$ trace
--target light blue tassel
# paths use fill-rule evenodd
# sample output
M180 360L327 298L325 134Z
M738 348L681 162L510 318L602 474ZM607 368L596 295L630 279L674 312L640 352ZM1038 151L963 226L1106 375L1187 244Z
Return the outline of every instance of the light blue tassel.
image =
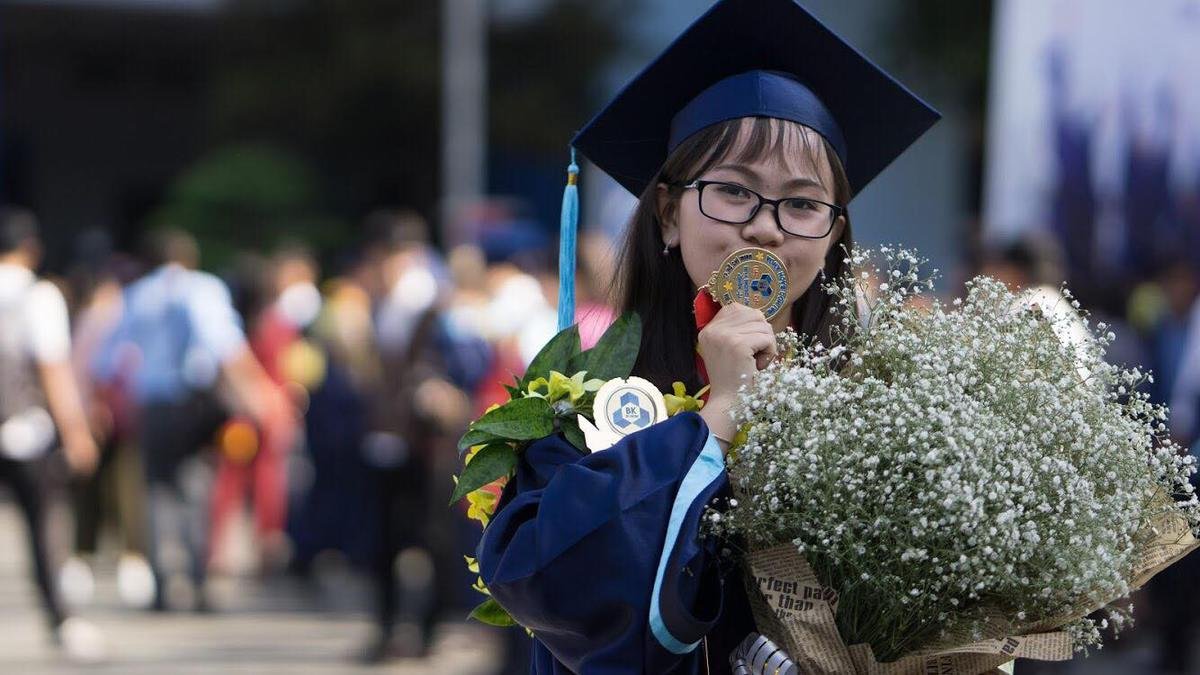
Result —
M558 316L558 330L560 331L574 324L575 308L575 288L576 242L579 215L578 178L579 168L576 163L575 149L571 147L571 162L568 168L567 183L564 190L560 222L559 275Z

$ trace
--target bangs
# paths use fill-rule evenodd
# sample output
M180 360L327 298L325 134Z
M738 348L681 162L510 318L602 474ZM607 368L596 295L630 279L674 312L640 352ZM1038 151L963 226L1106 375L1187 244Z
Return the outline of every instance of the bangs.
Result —
M726 121L713 126L709 131L712 142L699 163L686 172L688 180L705 172L718 163L727 162L746 164L764 161L778 161L793 175L811 177L828 190L828 179L831 173L836 178L841 172L840 161L830 150L826 141L815 131L798 123L767 117L745 117ZM822 169L827 166L830 172Z

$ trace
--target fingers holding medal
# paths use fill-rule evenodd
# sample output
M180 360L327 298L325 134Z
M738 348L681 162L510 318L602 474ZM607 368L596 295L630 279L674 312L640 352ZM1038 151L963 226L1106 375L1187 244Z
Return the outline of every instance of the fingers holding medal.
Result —
M699 334L699 349L707 369L713 397L731 396L747 377L766 367L776 356L776 342L770 319L782 312L787 303L788 279L785 266L780 258L766 249L750 247L733 252L710 277L707 290L723 307Z

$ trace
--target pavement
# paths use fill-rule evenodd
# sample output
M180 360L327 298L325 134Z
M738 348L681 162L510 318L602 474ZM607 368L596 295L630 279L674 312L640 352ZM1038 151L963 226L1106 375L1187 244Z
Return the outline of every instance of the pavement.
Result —
M230 575L214 578L210 589L214 613L198 614L186 611L159 613L123 608L117 594L113 564L96 570L94 600L74 613L99 627L107 646L108 658L100 664L78 665L70 663L51 642L30 575L23 524L12 502L0 490L0 675L88 674L152 675L227 673L307 675L342 673L392 673L404 675L492 675L499 672L500 636L487 627L461 622L440 625L434 647L428 658L395 660L381 666L361 666L353 659L372 631L366 611L370 595L361 578L345 567L322 571L315 582L305 583L289 579L261 580L252 575Z
M96 570L94 601L74 613L97 626L104 635L109 658L101 664L72 665L50 641L28 568L25 533L17 509L0 489L0 675L118 674L125 675L184 675L218 673L266 675L322 675L338 673L385 673L403 675L498 675L503 657L502 634L472 622L441 624L429 658L394 660L379 666L361 666L354 658L372 633L367 613L371 598L363 579L344 565L324 565L307 584L290 578L261 579L248 572L213 577L209 589L215 611L204 615L185 611L155 613L123 607L117 595L113 562ZM1156 669L1158 640L1151 630L1136 628L1102 650L1064 663L1018 662L1016 675L1150 675L1160 672Z

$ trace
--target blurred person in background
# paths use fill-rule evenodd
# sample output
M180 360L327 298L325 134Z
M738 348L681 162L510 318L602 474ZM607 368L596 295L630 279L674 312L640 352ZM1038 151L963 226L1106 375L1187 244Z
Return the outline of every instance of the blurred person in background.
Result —
M1196 298L1189 311L1186 333L1175 380L1171 391L1170 404L1171 415L1169 423L1173 436L1186 447L1196 444L1200 439L1200 298Z
M1162 267L1153 278L1138 285L1129 296L1127 312L1130 322L1142 334L1148 353L1148 365L1154 376L1154 381L1146 385L1153 401L1159 404L1168 404L1178 375L1186 344L1192 305L1197 296L1197 281L1195 272L1187 260L1179 259Z
M123 372L130 377L139 420L138 443L141 450L147 496L148 556L155 579L154 610L168 609L168 577L163 558L164 545L172 534L181 538L189 556L194 610L205 611L210 607L205 588L207 553L207 479L199 472L184 476L188 461L208 446L225 415L216 397L218 383L224 386L235 409L250 416L268 434L286 435L295 418L292 406L256 360L247 343L239 317L232 304L229 291L220 279L195 269L200 255L193 237L179 230L164 229L149 234L146 251L151 271L125 289L122 319L97 356L93 368L98 381L109 384Z
M52 283L38 280L34 273L42 259L36 219L27 211L5 207L0 210L0 481L12 490L25 519L35 579L52 636L72 659L95 660L104 657L103 640L95 627L76 617L69 617L59 595L47 542L46 521L51 489L53 450L57 444L71 471L77 475L89 475L96 469L98 453L70 364L70 332L67 308L63 295Z
M585 232L579 238L578 259L576 269L576 322L579 326L582 349L589 349L595 344L615 319L617 315L611 305L611 291L615 267L611 244L602 234ZM554 282L551 306L557 307L557 269L551 276Z
M280 567L288 557L288 546L284 532L288 497L287 460L296 438L296 428L254 430L246 420L234 419L223 429L213 496L211 540L213 544L212 559L219 559L224 525L247 496L251 497L262 569L268 571ZM295 398L302 409L307 406L308 393L323 376L324 358L304 338L304 334L320 312L322 300L316 282L319 274L316 262L308 250L298 245L286 245L273 255L267 265L264 285L267 296L253 323L250 339L251 350L269 377L279 388Z
M379 528L370 490L364 488L373 477L362 453L371 395L379 389L381 367L375 343L371 295L366 291L376 271L366 256L354 255L343 258L341 273L323 283L323 304L311 330L313 344L323 357L322 378L310 388L304 422L304 457L307 469L305 485L296 487L298 500L289 514L287 527L293 544L291 571L310 581L314 561L325 551L337 551L357 564L366 565Z
M117 590L122 602L131 607L146 607L153 601L153 576L145 558L143 489L140 463L135 444L135 424L127 378L120 374L105 386L92 380L89 366L118 324L123 310L122 280L136 276L135 262L113 254L110 240L103 230L90 230L77 239L77 253L71 276L78 305L74 312L74 328L72 340L72 365L79 383L89 423L101 450L96 473L76 479L72 492L75 530L74 554L63 567L60 576L63 593L73 605L91 601L95 586L93 568L101 535L105 529L112 530L120 554L117 565Z
M1030 232L1004 246L985 251L979 273L1002 281L1015 293L1019 293L1027 304L1035 305L1051 316L1071 317L1071 323L1063 325L1059 337L1080 347L1087 339L1087 329L1077 307L1073 306L1075 299L1064 296L1060 287L1066 278L1061 250L1054 238L1043 232ZM1088 318L1093 325L1103 322L1106 326L1103 332L1113 332L1117 338L1107 349L1106 358L1110 363L1141 367L1147 361L1139 335L1125 322L1123 309L1113 307L1122 296L1113 292L1095 293L1095 297L1081 299L1089 313Z
M545 340L552 336L556 323L556 311L549 305L540 280L508 262L494 262L489 265L486 282L489 297L485 321L487 338L492 344L495 351L491 372L484 379L476 400L477 414L492 404L508 400L508 394L502 385L522 373Z
M456 322L446 312L445 273L429 243L428 225L418 214L406 211L378 211L368 218L366 228L372 238L367 258L377 262L374 336L382 369L377 392L369 398L372 405L363 452L375 474L379 490L380 540L371 568L378 598L375 632L360 657L372 663L398 656L425 656L432 645L434 626L453 594L448 584L459 561L450 515L443 505L445 483L437 479L457 464L456 442L472 412L468 395L487 370L490 358L486 343L473 332L468 322ZM397 630L402 618L409 618L416 634Z
M1153 623L1162 638L1158 654L1160 671L1168 673L1193 673L1195 666L1194 640L1198 619L1195 605L1200 598L1200 560L1195 556L1189 556L1152 578L1147 587L1147 593L1154 603ZM1185 447L1197 443L1197 420L1200 416L1200 298L1193 302L1186 323L1187 327L1176 371L1167 376L1174 378L1170 393L1170 415L1168 423L1172 436ZM1192 447L1192 455L1196 454L1198 448ZM1176 292L1182 295L1183 291L1180 287Z
M492 344L495 355L490 373L484 379L474 401L476 415L481 414L488 406L509 400L503 385L522 374L533 357L557 331L557 306L558 282L555 252L541 248L534 250L485 249L483 253L489 262L486 273L481 275L482 295L487 298L485 305L474 310L481 332ZM601 237L584 235L580 239L576 273L576 321L579 325L582 350L591 348L616 317L609 298L612 279L612 260L610 244Z
M1197 290L1194 272L1185 260L1163 265L1152 280L1144 282L1134 289L1127 300L1127 315L1131 324L1137 327L1145 344L1144 362L1128 360L1127 365L1147 365L1155 380L1142 385L1157 404L1170 404L1169 425L1173 436L1185 446L1194 438L1193 427L1200 398L1200 353L1188 353L1200 349L1195 337L1200 327L1200 302L1193 307ZM1190 555L1151 579L1142 593L1153 607L1145 624L1155 631L1160 641L1156 654L1158 671L1168 673L1194 673L1193 641L1197 622L1195 604L1200 595L1197 577L1200 572L1200 561ZM1137 342L1131 337L1124 337L1119 327L1113 348L1120 348L1122 343ZM1103 304L1096 311L1104 312Z
M453 248L446 257L446 263L451 282L451 288L446 305L445 314L448 319L467 327L477 335L484 336L488 335L487 310L490 300L487 284L488 267L485 253L479 246L472 244L463 244Z

